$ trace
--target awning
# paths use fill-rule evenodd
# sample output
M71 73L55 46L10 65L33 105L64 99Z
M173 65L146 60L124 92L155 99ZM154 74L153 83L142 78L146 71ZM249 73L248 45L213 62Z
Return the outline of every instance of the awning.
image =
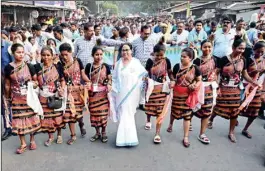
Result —
M28 4L17 3L9 2L3 2L2 1L1 6L16 6L25 7L29 7L36 8L36 6Z

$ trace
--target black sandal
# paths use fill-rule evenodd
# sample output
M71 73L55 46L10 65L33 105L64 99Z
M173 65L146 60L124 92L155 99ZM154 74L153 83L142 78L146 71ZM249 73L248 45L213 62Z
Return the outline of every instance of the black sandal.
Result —
M84 137L85 137L86 133L86 129L83 128L79 131L81 131L81 136Z
M72 135L71 134L71 138L67 141L68 146L69 145L75 144L73 143L77 140L76 135L76 134Z
M236 138L234 134L229 134L231 135L228 135L229 140L233 143L236 143L237 139L236 141Z
M96 142L95 141L101 138L102 137L98 134L95 134L94 136L90 138L91 143L92 142Z
M252 136L247 130L243 130L242 132L242 136L243 135L248 138L251 139L252 137Z
M104 134L103 133L101 139L102 143L106 143L108 141L108 137Z

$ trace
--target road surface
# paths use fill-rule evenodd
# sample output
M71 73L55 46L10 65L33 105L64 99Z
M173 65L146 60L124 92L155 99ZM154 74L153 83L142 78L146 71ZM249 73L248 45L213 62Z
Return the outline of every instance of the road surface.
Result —
M265 129L263 129L264 121L257 119L249 130L253 134L253 139L248 139L241 135L241 131L246 121L246 118L239 117L239 125L236 129L236 136L238 141L235 145L229 141L227 137L229 124L227 120L217 117L214 123L214 128L211 130L207 130L207 135L211 141L211 145L205 145L197 140L200 126L200 120L195 117L193 119L193 130L190 134L191 147L187 149L182 146L182 121L176 121L172 133L166 132L169 121L169 116L167 116L163 124L161 132L162 143L158 145L153 144L153 139L155 131L154 127L148 131L144 130L145 118L145 114L141 111L137 111L136 118L138 136L140 143L137 147L129 148L119 148L115 147L115 141L117 128L117 124L110 121L107 128L107 132L109 139L108 143L104 144L100 142L90 142L89 138L95 134L94 130L90 127L88 114L85 117L85 123L87 134L85 138L80 138L79 128L77 128L77 133L78 139L71 147L65 143L70 137L69 129L63 130L63 135L64 143L60 145L56 144L46 148L43 144L48 137L47 134L40 134L36 136L36 142L38 146L36 151L27 151L21 155L15 154L15 150L19 145L18 137L12 137L2 143L2 167L3 171L232 171L264 171L265 147ZM155 120L153 117L152 121L154 126ZM27 137L28 142L30 137Z

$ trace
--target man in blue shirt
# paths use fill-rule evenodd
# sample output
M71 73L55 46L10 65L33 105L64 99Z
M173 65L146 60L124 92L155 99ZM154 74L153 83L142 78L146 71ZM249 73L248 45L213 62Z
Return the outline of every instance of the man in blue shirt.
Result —
M12 131L11 128L7 128L7 121L5 117L5 110L3 100L4 85L5 85L4 81L4 77L5 73L4 74L4 69L7 65L13 61L13 57L10 55L8 51L8 47L12 44L8 42L8 41L1 38L1 76L1 88L2 94L1 99L2 97L1 110L1 116L2 114L4 124L5 132L2 137L2 141L8 139L12 134L11 135ZM10 122L12 120L12 116L10 113L9 118Z

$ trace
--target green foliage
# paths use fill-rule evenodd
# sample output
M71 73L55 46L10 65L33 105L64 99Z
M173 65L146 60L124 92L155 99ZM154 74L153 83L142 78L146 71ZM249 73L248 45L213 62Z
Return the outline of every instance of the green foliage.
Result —
M104 11L109 9L111 14L118 14L119 10L118 11L118 6L115 4L111 2L104 2L102 5L102 7Z

